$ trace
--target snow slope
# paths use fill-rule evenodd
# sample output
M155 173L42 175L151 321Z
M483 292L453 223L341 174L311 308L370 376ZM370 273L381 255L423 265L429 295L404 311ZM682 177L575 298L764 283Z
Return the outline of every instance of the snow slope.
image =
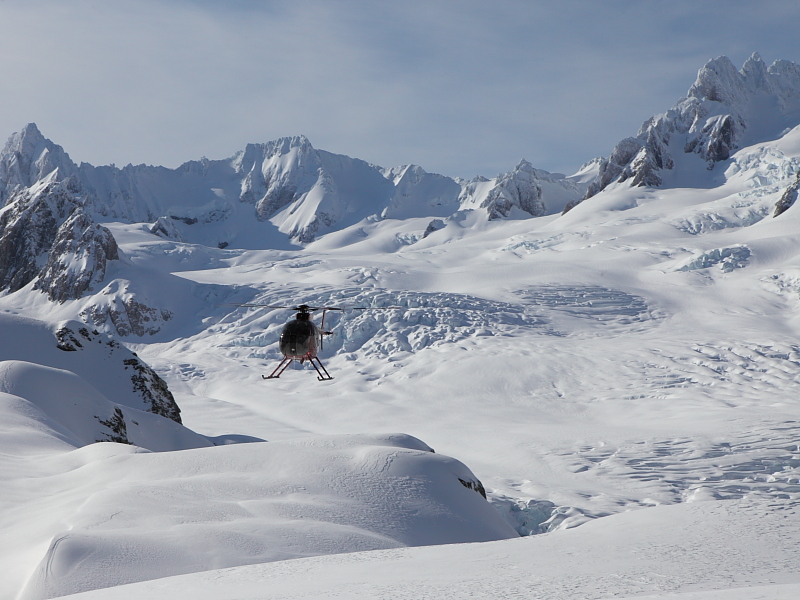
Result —
M410 548L273 563L165 579L70 597L76 600L104 599L163 598L206 600L292 598L406 599L422 597L464 599L478 597L571 599L632 598L688 600L790 600L800 592L800 576L786 577L798 559L799 518L796 504L776 511L758 503L739 501L718 501L657 508L618 515L574 529L532 538L450 547Z
M6 499L3 519L4 597L22 584L21 598L40 599L171 575L324 554L431 544L486 541L516 537L516 533L478 493L461 483L475 481L474 475L458 461L432 453L424 443L404 435L316 437L288 442L236 444L178 452L147 453L117 444L96 444L72 452L56 454L28 467L27 475L4 483L19 501L24 498L28 506L15 506ZM14 547L21 544L27 551L23 561Z

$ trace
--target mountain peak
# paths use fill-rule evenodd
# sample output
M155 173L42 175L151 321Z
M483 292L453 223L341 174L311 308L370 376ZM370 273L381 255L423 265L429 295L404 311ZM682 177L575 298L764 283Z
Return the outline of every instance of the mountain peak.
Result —
M62 147L45 138L34 123L28 123L25 127L10 136L4 148L0 153L0 206L4 205L8 197L16 190L22 187L28 187L58 170L58 178L68 177L76 171L76 166Z
M710 60L699 70L696 80L689 90L687 96L701 101L708 100L730 105L742 99L742 75L726 55Z
M758 89L766 91L771 91L771 87L769 83L769 73L766 65L757 52L754 52L751 56L744 64L741 73L747 83L754 89Z
M516 171L533 172L534 168L532 164L523 158L518 163L514 170Z
M27 156L32 156L38 148L46 146L49 141L41 133L36 124L31 122L26 125L18 132L16 132L9 137L3 150L0 157L13 153L18 153Z
M786 61L776 61L768 69L758 53L753 53L739 71L725 55L709 60L700 70L687 95L664 114L654 116L643 124L635 138L627 138L618 143L610 157L601 162L598 178L590 187L585 197L590 197L613 183L623 183L627 185L660 187L664 181L662 174L675 168L673 157L679 154L693 154L704 160L709 171L719 162L727 160L741 147L774 139L781 131L797 125L800 112L800 65Z

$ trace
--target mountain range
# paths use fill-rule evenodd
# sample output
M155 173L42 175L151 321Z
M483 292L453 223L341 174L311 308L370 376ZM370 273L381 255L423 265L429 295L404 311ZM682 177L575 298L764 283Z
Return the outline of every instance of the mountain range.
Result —
M0 155L0 290L15 292L31 283L55 302L78 299L105 281L108 262L120 260L116 243L103 222L147 223L151 233L171 240L234 249L288 249L309 244L331 232L384 220L428 219L418 232L398 238L398 247L420 240L451 223L462 228L483 221L532 218L568 211L582 201L612 186L709 187L723 182L720 165L738 148L777 138L800 121L800 65L779 59L768 68L755 53L738 72L726 56L709 61L699 72L687 95L666 112L644 122L637 135L620 141L607 158L592 159L573 176L549 173L522 160L515 168L492 179L459 180L427 172L415 164L386 169L364 161L315 149L304 135L251 145L227 159L190 161L175 169L145 165L101 166L74 163L62 147L45 138L32 122L9 138ZM161 317L142 307L151 320ZM129 330L144 331L139 325Z

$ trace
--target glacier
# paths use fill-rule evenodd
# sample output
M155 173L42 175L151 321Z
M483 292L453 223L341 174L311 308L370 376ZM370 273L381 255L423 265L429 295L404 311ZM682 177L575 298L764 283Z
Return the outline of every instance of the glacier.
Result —
M571 176L548 173L523 160L495 178L453 179L412 164L388 168L314 148L303 135L252 145L224 160L193 160L177 168L77 164L32 124L11 136L0 156L0 483L0 600L72 597L76 599L335 597L526 597L534 593L558 600L608 597L701 600L797 597L800 499L800 315L800 212L796 200L800 163L797 65L779 60L768 68L755 54L740 71L722 57L705 64L687 96L605 157L588 161ZM276 380L262 380L281 358L277 337L298 303L345 309L324 314L329 335L320 355L334 379L320 383L306 365L295 364Z

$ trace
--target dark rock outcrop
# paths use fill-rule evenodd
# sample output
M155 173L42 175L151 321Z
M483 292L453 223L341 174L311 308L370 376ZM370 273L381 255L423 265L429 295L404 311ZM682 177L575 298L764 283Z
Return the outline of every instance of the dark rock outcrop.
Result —
M113 361L120 361L123 369L129 376L133 397L140 399L143 405L135 404L130 405L181 423L180 410L165 381L148 365L139 359L136 355L113 339L99 331L76 325L62 326L55 332L56 345L59 350L66 352L94 352L101 343L107 352L106 359ZM119 421L112 416L111 421ZM120 417L124 427L124 419Z
M107 261L119 259L117 245L109 230L94 222L85 211L86 197L81 194L80 185L74 177L57 180L58 171L54 171L42 182L15 192L9 199L5 210L0 216L0 288L14 292L38 278L33 288L46 293L50 300L61 302L79 297L103 279Z
M60 182L54 181L50 180L28 189L24 189L11 196L5 210L0 216L0 289L6 289L13 292L20 289L32 281L40 272L40 260L50 249L61 225L79 206L71 188L74 183L72 179Z
M430 221L423 234L423 238L427 237L432 233L439 230L443 229L446 225L442 219L434 219Z
M117 334L124 337L134 335L141 337L147 335L153 335L161 330L163 324L173 318L173 313L166 309L154 308L137 301L134 296L123 289L120 293L113 293L105 288L98 297L98 302L81 312L82 319L99 327L110 323ZM116 280L109 285L117 287Z
M62 303L67 300L80 298L86 291L90 291L104 279L107 261L119 259L116 241L108 229L96 223L80 210L76 210L67 219L58 230L54 241L48 253L48 259L33 288L46 293L51 301Z
M130 368L133 372L131 379L134 388L150 406L148 411L168 418L181 424L180 410L165 381L150 367L136 357L124 360L125 369Z
M96 416L100 424L109 429L111 433L104 433L105 439L97 440L97 442L112 442L124 444L131 444L127 435L127 425L122 411L119 407L115 407L113 413L109 418L104 420Z
M462 485L468 489L475 491L481 495L485 499L487 498L484 486L479 480L466 480L459 477L459 481Z
M800 173L798 173L796 180L787 188L775 206L773 217L779 216L792 206L797 200L800 189Z

